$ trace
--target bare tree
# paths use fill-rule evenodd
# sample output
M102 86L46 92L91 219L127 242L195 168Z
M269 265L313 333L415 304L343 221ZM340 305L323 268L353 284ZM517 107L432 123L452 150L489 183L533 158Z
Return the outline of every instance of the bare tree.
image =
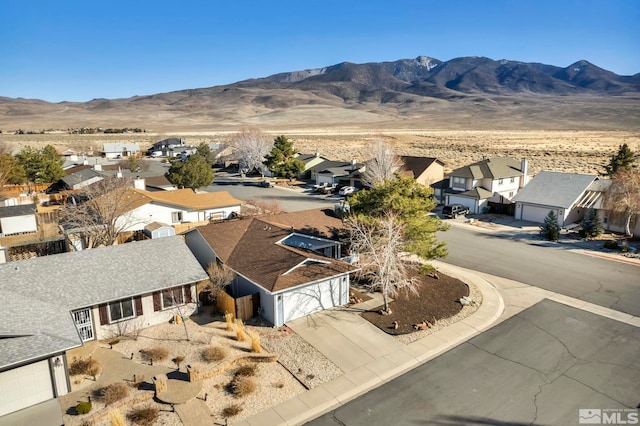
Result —
M253 170L259 170L263 177L265 167L263 163L266 155L270 152L273 142L267 135L256 129L250 129L244 130L232 136L230 144L233 148L233 157L239 161L240 169L249 172Z
M139 222L130 212L144 200L144 195L139 194L132 190L133 184L131 178L120 178L109 175L102 180L86 187L79 193L68 197L66 205L61 214L60 223L68 234L81 239L85 248L114 245L117 241L118 235L129 230L134 225Z
M378 218L367 220L353 218L348 221L351 235L351 250L358 258L357 264L361 269L361 276L367 280L366 286L373 290L380 290L383 297L383 312L389 312L388 299L396 296L402 291L418 295L418 281L416 277L410 277L410 270L415 267L405 259L406 243L403 236L404 223L399 220L397 215L393 213L388 213Z
M393 179L395 175L402 167L403 163L399 156L395 154L390 144L386 143L382 137L378 137L369 144L368 150L371 154L372 158L366 162L366 169L362 176L362 182L369 187L373 187L382 182Z
M235 276L234 272L224 264L220 264L214 261L209 263L206 271L210 278L203 289L208 290L210 300L215 301L219 293L224 290L227 285L232 282Z
M605 195L604 202L604 207L613 212L621 212L624 214L625 234L628 236L634 236L630 228L631 220L634 216L640 215L640 169L630 168L628 169L619 169L612 177L611 186Z

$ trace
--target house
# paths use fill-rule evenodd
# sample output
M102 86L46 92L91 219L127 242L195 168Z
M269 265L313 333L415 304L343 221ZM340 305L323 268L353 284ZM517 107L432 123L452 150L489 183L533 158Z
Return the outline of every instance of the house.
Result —
M180 138L168 138L155 143L147 150L147 155L154 157L174 157L179 155L185 145Z
M316 166L325 161L329 161L327 158L323 157L317 152L316 153L310 154L298 153L295 158L303 162L305 165L303 172L297 178L303 179L307 179L311 178L311 173L310 169L315 166Z
M110 159L117 159L127 157L132 155L136 155L140 150L138 143L103 143L103 147L102 154L105 158Z
M158 222L176 227L187 228L206 221L226 219L239 214L243 201L233 198L227 191L197 193L190 189L151 192L141 189L145 186L143 179L135 179L136 188L124 188L125 193L107 194L95 199L96 204L104 203L105 210L111 212L114 202L118 202L117 219L115 228L122 234L144 233L144 227L152 223ZM67 246L71 249L80 251L86 248L82 229L71 228L64 230L67 241Z
M402 174L412 177L419 183L425 186L429 186L444 179L444 163L436 158L409 156L401 156L400 158L403 163L401 171Z
M186 243L205 269L211 262L222 263L234 271L235 277L228 290L234 298L259 293L259 311L264 318L276 326L280 326L291 320L305 316L311 313L347 303L349 291L349 274L356 269L345 262L323 255L327 247L335 247L335 241L299 233L295 229L279 227L259 218L246 219L214 223L187 231L184 235Z
M17 205L0 207L0 234L9 235L27 233L34 233L38 231L36 218L37 208L36 204L25 204L23 205Z
M104 179L104 176L98 171L96 169L85 166L76 171L67 172L67 175L62 178L48 189L48 192L52 192L64 190L79 190Z
M469 208L471 213L480 213L491 209L498 213L505 213L512 214L511 200L516 194L527 182L528 165L527 160L520 161L516 159L505 157L498 157L483 160L457 169L449 174L449 187L445 195L445 204L461 204Z
M127 331L169 321L177 315L188 316L198 309L195 300L197 283L209 277L180 237L171 237L35 258L0 265L0 390L0 424L62 424L60 405L53 399L70 392L67 351L91 340L108 338ZM12 423L10 415L21 409L19 423Z
M168 237L175 236L175 228L166 224L158 222L152 222L144 227L144 233L147 237L152 239Z
M580 221L587 209L595 205L589 202L590 197L585 198L589 189L599 178L594 175L541 171L531 181L514 196L512 201L516 202L515 213L516 219L542 223L551 210L557 215L559 226L566 226Z
M153 176L144 178L144 187L138 189L145 189L148 191L160 191L164 190L169 191L178 189L176 185L172 183L163 175L159 176Z
M348 162L326 160L318 164L309 168L310 178L318 184L334 184L350 186L360 186L360 173L364 172L366 168L365 164L356 162L355 160Z

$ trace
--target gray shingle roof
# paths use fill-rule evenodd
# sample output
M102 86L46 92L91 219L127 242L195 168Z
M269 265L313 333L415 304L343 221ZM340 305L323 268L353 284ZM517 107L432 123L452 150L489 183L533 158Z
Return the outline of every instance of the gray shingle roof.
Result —
M523 175L521 168L521 161L513 158L505 157L497 157L483 160L454 170L450 175L468 178L477 179L487 178L496 179L520 176Z
M32 215L36 213L37 209L35 204L23 204L25 205L8 206L4 206L0 207L0 217L12 217L19 216Z
M543 171L538 174L513 197L512 202L518 202L552 207L569 208L575 203L597 178L595 175L590 175Z
M0 339L0 368L35 357L62 351L81 344L69 311L132 296L146 294L165 288L192 283L209 278L180 236L143 241L0 264L0 337L15 336L8 339Z
M67 175L61 179L66 185L70 188L77 184L96 178L102 179L102 175L93 169L83 169L73 173Z

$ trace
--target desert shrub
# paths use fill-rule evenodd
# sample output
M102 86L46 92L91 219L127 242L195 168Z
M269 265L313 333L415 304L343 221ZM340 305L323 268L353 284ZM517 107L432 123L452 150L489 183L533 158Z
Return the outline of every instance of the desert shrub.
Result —
M202 360L208 362L220 361L227 356L227 352L225 348L219 347L215 347L211 346L213 347L208 347L202 350L201 355Z
M172 359L172 363L173 362L178 366L176 367L180 368L180 364L184 361L185 357L183 356L176 356L176 357Z
M261 346L260 337L258 333L256 332L252 332L248 334L251 341L251 347L252 351L256 353L260 353L262 349Z
M110 426L126 426L126 423L124 418L121 412L117 410L113 410L109 412L110 418L109 422Z
M105 405L110 405L128 396L130 392L130 388L126 384L122 382L117 382L109 385L101 389L99 393L99 397Z
M275 383L274 384L275 387L280 389L284 388L285 384L283 381L279 381Z
M163 347L155 347L157 348L152 348L140 350L141 355L143 359L151 362L164 360L168 357L169 353L167 349Z
M145 407L135 408L127 414L127 419L132 422L138 425L147 426L153 425L156 421L159 415L159 409L156 407L149 406Z
M76 406L76 412L81 415L86 414L90 412L92 408L92 406L91 402L84 401L79 403Z
M225 313L226 329L228 331L232 331L234 327L234 317L233 313Z
M235 321L236 333L236 337L238 341L245 341L246 339L246 333L244 329L244 325L242 320L240 319L236 319Z
M235 371L235 376L244 377L250 377L255 375L257 370L256 365L254 364L249 364L241 366Z
M239 398L247 396L255 391L256 387L255 382L251 378L247 377L235 377L231 382L229 386L229 390L235 397Z
M604 242L604 248L613 250L617 250L619 249L618 242L615 240L608 240Z
M78 359L74 357L69 368L69 374L72 375L84 374L91 375L95 375L99 371L100 365L97 361L91 358L82 359Z
M242 411L242 407L238 404L231 404L223 409L222 412L222 416L225 418L233 417L237 415Z
M144 382L144 375L134 375L135 379L131 384L132 387L136 389L139 389L140 387Z

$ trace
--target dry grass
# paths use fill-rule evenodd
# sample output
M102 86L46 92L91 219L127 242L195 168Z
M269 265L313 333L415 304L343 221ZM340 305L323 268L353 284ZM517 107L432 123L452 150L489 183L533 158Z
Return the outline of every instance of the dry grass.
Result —
M69 367L69 375L77 375L82 374L95 376L99 372L101 367L98 361L91 358L78 359L74 357Z
M247 336L244 327L243 321L240 319L236 319L235 322L236 333L236 337L238 341L245 341Z
M202 350L201 355L202 360L206 362L217 362L222 360L226 357L228 353L225 348L216 346L211 346L213 347L208 347Z
M234 327L234 323L235 319L233 313L225 313L224 317L225 317L226 326L226 330L229 331L233 331Z
M231 382L228 387L230 392L232 393L234 397L239 398L245 397L256 391L256 384L254 380L248 377L235 377Z
M255 364L248 364L240 367L236 370L235 375L235 376L240 377L248 377L255 376L257 368Z
M185 357L183 356L176 356L176 357L172 359L172 363L173 361L177 366L179 370L181 364L185 359Z
M126 426L126 423L124 418L121 412L117 410L111 410L109 418L109 422L110 426Z
M228 418L233 417L237 415L241 412L242 412L242 408L241 405L237 404L232 404L227 406L223 409L221 413L224 418Z
M130 387L123 382L117 382L110 384L105 387L98 390L97 395L100 400L106 405L110 405L126 397L130 394Z
M155 423L159 416L159 410L157 407L147 406L143 407L135 408L127 414L127 419L137 425L146 426L150 426Z
M142 359L148 361L152 363L157 361L161 361L167 358L169 354L169 352L166 348L162 347L152 348L144 349L140 350L140 352Z
M250 332L252 333L246 333L248 334L251 341L251 348L254 353L260 353L262 350L260 338L259 334L255 332Z

